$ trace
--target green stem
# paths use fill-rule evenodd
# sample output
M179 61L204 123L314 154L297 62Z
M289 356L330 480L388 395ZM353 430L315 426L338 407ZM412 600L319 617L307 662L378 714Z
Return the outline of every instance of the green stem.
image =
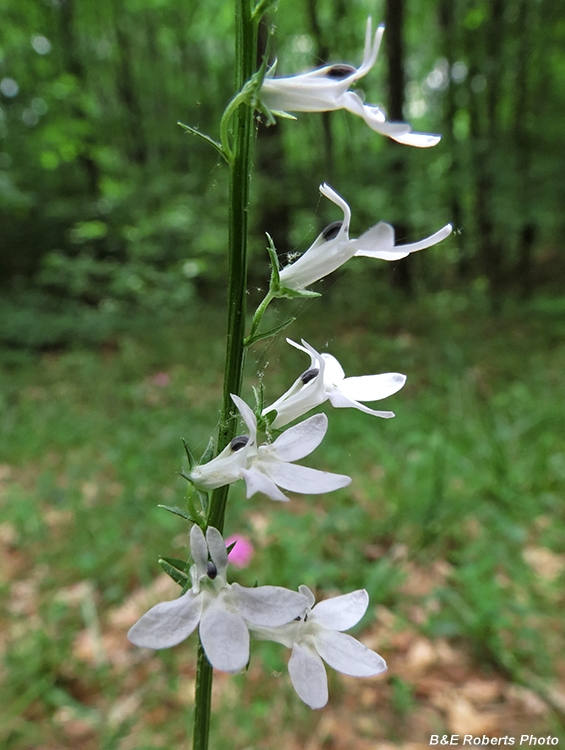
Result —
M247 274L247 238L250 171L250 154L253 131L254 110L248 106L239 106L234 115L234 143L230 166L229 197L229 269L228 292L228 323L222 412L220 418L217 452L221 452L236 435L237 419L230 393L240 395L245 355L244 337L245 329ZM257 22L252 17L251 0L235 0L236 38L236 63L235 90L239 92L254 73L256 58ZM212 668L199 644L195 701L194 739L193 750L207 750L210 724L211 702ZM222 532L229 485L213 491L206 523Z

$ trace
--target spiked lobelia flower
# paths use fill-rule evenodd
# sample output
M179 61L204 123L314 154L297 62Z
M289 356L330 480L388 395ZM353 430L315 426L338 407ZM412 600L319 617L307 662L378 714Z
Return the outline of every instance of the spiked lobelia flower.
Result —
M335 357L327 353L321 354L302 339L302 346L287 338L287 342L296 348L310 355L311 359L310 367L298 378L288 391L275 402L263 410L263 416L276 410L277 414L271 424L273 428L280 428L328 400L336 408L352 407L372 415L387 418L395 417L392 411L376 411L358 402L381 400L399 391L406 382L406 376L399 373L388 373L346 378L343 368Z
M360 590L320 602L314 606L315 597L307 586L301 585L298 590L308 599L308 606L300 617L278 628L251 627L251 634L259 639L275 641L293 650L288 664L291 681L299 697L312 708L322 708L328 701L327 675L323 662L343 674L360 677L375 676L385 671L387 667L383 658L352 637L342 632L354 626L363 616L370 601L366 590Z
M249 434L236 437L225 450L209 463L195 467L188 476L196 487L205 490L214 489L242 478L246 481L248 498L259 491L274 500L285 501L289 500L278 487L292 492L308 494L320 494L348 486L351 482L351 477L318 470L292 463L310 454L321 442L327 430L328 421L325 415L316 415L283 432L272 444L257 445L257 421L252 409L240 398L232 393L232 398L249 430Z
M320 112L344 109L361 117L373 130L401 143L418 147L429 147L437 144L442 136L425 133L414 133L408 124L399 122L387 122L384 110L377 106L364 104L358 93L349 90L350 86L369 72L376 61L384 30L384 25L379 26L373 39L371 17L367 22L363 61L359 68L343 63L329 65L289 77L265 77L259 92L259 99L272 113L285 115L289 112Z
M134 645L155 649L169 648L183 642L199 625L199 635L207 657L213 667L225 672L236 672L245 667L249 659L249 625L277 627L302 614L308 601L303 594L275 586L245 588L236 583L229 585L226 580L228 557L224 540L217 529L209 527L205 536L196 524L190 531L191 552L194 562L190 570L192 588L175 600L158 604L147 612L129 631L128 638Z
M432 235L417 242L400 245L395 245L395 236L393 226L381 221L356 239L349 237L351 211L348 203L328 185L324 184L319 187L320 193L340 207L343 212L343 220L333 222L325 228L310 247L301 257L281 270L279 277L282 290L300 291L336 270L354 256L365 256L390 261L399 260L416 251L435 245L451 234L453 225L448 224Z

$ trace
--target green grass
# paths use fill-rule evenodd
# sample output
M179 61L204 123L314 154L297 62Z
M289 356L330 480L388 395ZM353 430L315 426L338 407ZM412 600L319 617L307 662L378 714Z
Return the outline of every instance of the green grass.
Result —
M564 566L552 578L525 561L524 550L546 548L555 560L565 560L565 521L560 489L565 478L565 349L562 322L548 301L492 319L454 296L438 295L411 305L381 305L374 319L350 304L347 327L339 318L339 292L329 308L323 301L305 305L288 334L337 355L348 375L400 370L408 375L407 386L385 404L398 415L387 422L350 410L327 410L331 423L325 442L304 464L352 475L352 487L323 497L296 497L283 506L258 495L247 501L241 486L233 488L225 533L242 532L252 536L258 551L249 568L233 574L242 584L310 585L322 595L366 587L372 604L358 631L371 626L375 605L383 605L407 620L415 598L405 592L412 566L428 571L440 560L449 572L418 600L426 614L419 627L428 637L448 637L454 646L472 653L476 661L518 681L554 679L564 647L560 630ZM189 718L189 696L182 710L174 703L180 691L189 695L194 643L154 656L151 667L130 655L130 670L121 671L110 659L84 665L72 650L78 632L106 630L108 616L140 585L149 585L158 574L157 556L187 554L185 522L156 507L159 503L183 505L184 481L175 473L183 468L182 436L201 453L217 424L221 395L223 320L210 310L186 326L118 339L116 346L100 351L79 350L7 359L1 370L0 478L2 574L0 596L8 611L3 618L6 671L0 687L0 723L7 748L58 747L128 748L127 735L141 721L133 748L180 747ZM308 738L315 720L293 695L286 675L271 679L267 672L285 670L284 650L262 643L257 649L267 667L262 673L256 659L249 674L219 679L225 713L213 730L218 748L261 747L272 728L271 703L277 705L279 727ZM274 400L309 363L280 337L256 346L248 359L247 399L260 369L268 402ZM393 705L407 711L414 701L412 688L399 677L393 684ZM85 580L94 592L77 606L56 593ZM111 709L131 693L140 701L135 711L115 717ZM164 388L153 381L157 372L167 372L171 382ZM83 734L69 740L69 715ZM331 678L330 687L338 701L344 689Z

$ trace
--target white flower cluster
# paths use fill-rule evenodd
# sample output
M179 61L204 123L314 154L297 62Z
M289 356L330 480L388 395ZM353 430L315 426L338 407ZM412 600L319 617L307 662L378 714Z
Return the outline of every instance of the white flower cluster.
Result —
M238 672L249 663L250 637L274 641L290 648L289 675L299 697L312 708L322 708L329 698L324 662L347 676L375 676L387 670L383 658L343 632L359 622L368 607L369 597L364 589L316 603L311 590L302 584L296 592L274 586L262 586L250 589L226 582L227 550L220 532L200 518L190 531L191 554L190 587L178 599L153 606L131 629L128 636L135 645L156 649L176 646L198 628L201 643L211 666L226 672ZM310 357L310 365L278 399L265 408L261 402L255 412L236 393L231 396L247 431L233 439L216 458L197 466L192 463L186 477L199 492L206 492L244 480L248 499L258 492L276 501L289 501L284 492L320 494L349 486L351 477L296 464L319 447L329 427L326 414L316 414L289 426L327 401L335 408L350 407L377 417L392 418L394 412L374 410L365 404L390 397L403 387L407 376L396 372L347 377L337 358L328 353L320 353L303 339L301 345L287 339L288 343ZM338 63L287 78L264 77L258 95L262 109L278 115L293 111L312 112L345 109L361 116L372 129L402 143L420 147L434 146L440 136L413 132L408 124L388 122L382 108L365 104L349 86L368 73L376 60L384 29L380 25L373 38L370 18L367 24L364 58L360 68ZM393 261L440 242L453 232L450 223L430 236L415 243L396 245L393 226L380 221L357 238L349 237L351 210L346 201L326 183L319 191L342 210L343 218L327 226L303 255L280 270L274 247L271 243L272 274L270 289L263 307L259 307L251 329L254 334L267 304L274 298L312 296L307 287L332 273L355 255ZM247 344L257 339L250 335Z
M343 632L356 624L366 612L369 599L366 591L361 590L321 602L314 607L314 596L306 586L300 586L298 592L275 586L245 588L236 583L228 584L226 578L228 557L224 540L217 529L208 526L206 537L196 524L190 532L191 551L194 562L190 570L192 587L177 599L154 606L129 630L128 637L135 645L152 649L169 648L182 642L198 627L201 642L209 661L214 668L231 673L238 672L248 664L250 649L250 634L259 639L274 641L292 649L289 665L289 672L293 686L301 699L313 708L322 708L328 701L327 677L322 660L337 671L354 676L375 676L386 670L386 664L380 656Z

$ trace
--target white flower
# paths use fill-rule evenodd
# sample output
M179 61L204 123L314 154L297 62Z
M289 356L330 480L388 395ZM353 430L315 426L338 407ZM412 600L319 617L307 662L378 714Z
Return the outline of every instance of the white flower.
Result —
M184 640L199 626L199 635L207 657L214 668L228 672L236 672L245 667L249 659L249 625L275 627L283 625L302 613L307 603L305 595L275 586L245 588L236 583L230 585L226 583L227 551L223 538L217 529L209 527L205 536L197 525L191 528L190 539L191 551L194 562L190 570L192 588L179 598L172 601L160 603L148 611L129 631L128 638L134 645L154 649L170 648Z
M189 475L192 482L201 489L208 490L242 479L246 481L248 498L259 491L274 500L285 501L289 500L278 487L293 492L308 494L320 494L348 486L352 480L348 476L321 471L292 463L310 454L321 442L327 430L328 423L326 415L316 415L287 430L272 443L257 447L257 422L252 410L241 398L232 394L232 398L249 430L249 435L236 437L222 453L207 464L195 467Z
M319 187L320 193L340 207L344 215L342 221L333 222L324 229L311 246L299 259L285 267L280 273L280 287L296 291L303 290L316 281L330 274L354 256L365 256L390 261L400 260L413 252L435 245L451 234L453 225L448 224L432 235L420 241L403 245L395 245L395 236L393 226L381 221L356 239L350 239L349 232L351 213L349 205L326 183Z
M327 676L323 661L336 670L347 675L359 677L375 676L387 670L386 664L383 658L352 637L341 632L354 626L363 616L370 601L366 590L360 590L320 602L314 607L315 598L309 588L303 585L298 590L308 598L308 605L301 617L279 628L251 628L252 635L261 639L274 641L293 649L288 665L291 681L299 697L312 708L322 708L328 701Z
M365 104L357 93L349 90L350 86L369 72L375 63L384 31L384 25L378 26L373 40L371 26L371 18L368 17L363 61L359 69L347 64L334 64L289 77L274 78L266 76L259 92L259 98L266 107L276 113L285 114L289 112L320 112L344 109L360 116L375 131L404 144L420 147L429 147L437 144L442 136L425 133L414 133L408 124L397 122L387 122L385 113L381 107Z
M288 391L270 406L263 409L263 416L276 409L277 415L270 425L275 428L280 428L314 408L328 400L337 408L352 407L372 415L387 418L395 417L392 411L376 411L358 402L381 400L399 391L405 383L406 376L399 373L388 373L346 378L343 368L335 357L326 353L321 354L302 339L302 346L287 338L287 342L296 348L310 355L311 359L310 367L298 378Z

